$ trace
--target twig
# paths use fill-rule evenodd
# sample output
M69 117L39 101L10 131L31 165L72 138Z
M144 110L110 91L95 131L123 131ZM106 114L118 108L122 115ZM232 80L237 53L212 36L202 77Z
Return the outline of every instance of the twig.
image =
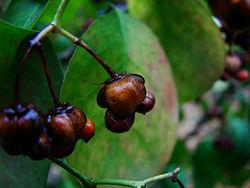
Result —
M158 181L160 180L169 178L170 179L174 182L177 182L180 187L180 188L184 188L184 186L182 182L178 179L178 174L179 174L181 170L180 168L176 168L173 172L169 172L161 175L156 176L140 181L133 180L119 179L108 179L94 178L94 179L87 177L83 175L75 169L68 165L65 161L53 158L48 158L52 161L66 170L73 175L79 180L86 186L89 187L94 187L97 185L116 185L129 187L136 188L141 187L145 187L147 184Z
M56 94L56 93L53 86L49 70L48 64L43 50L42 46L38 46L38 48L37 48L41 57L43 67L44 71L44 72L46 76L47 81L51 96L52 96L54 104L56 107L60 105L60 101Z
M68 39L73 43L83 48L84 49L96 59L99 64L103 67L110 76L112 78L114 78L118 76L118 74L114 71L113 71L111 67L102 60L90 47L80 39L76 37L64 29L60 27L58 29L57 27L57 32L59 33Z

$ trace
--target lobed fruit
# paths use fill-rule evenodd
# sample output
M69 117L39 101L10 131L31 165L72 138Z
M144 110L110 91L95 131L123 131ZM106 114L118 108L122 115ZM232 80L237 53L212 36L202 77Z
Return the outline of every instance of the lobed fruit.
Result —
M115 114L108 110L107 109L105 116L105 122L106 128L112 132L117 133L123 133L129 131L132 126L133 122L134 122L135 114L130 115L126 117L122 117Z
M138 112L144 114L152 110L155 104L155 98L153 94L151 92L147 91L146 96L141 104L136 108L136 112Z
M4 110L0 114L0 131L1 145L4 150L11 155L17 155L22 153L25 145L36 140L40 134L44 125L44 115L38 110L30 103L21 104L23 103L18 103L13 106L2 109Z
M72 106L68 104L62 104L64 105L60 106L53 110L48 113L46 122L46 126L48 133L52 140L64 145L64 144L68 144L73 143L79 138L80 132L82 130L86 123L86 117L84 113L79 109Z
M95 124L89 119L88 118L84 127L81 131L80 133L81 137L86 143L90 141L89 140L95 135Z
M105 92L102 91L104 94L108 109L112 111L114 113L120 116L127 116L134 113L137 106L142 103L146 95L146 90L144 84L144 80L141 76L133 74L125 74L115 80L107 83L105 87Z
M107 108L105 116L105 122L106 128L112 132L118 133L122 133L128 131L131 127L134 121L135 116L135 112L143 113L144 114L148 112L153 108L155 103L155 99L154 95L150 92L146 91L145 85L145 81L143 77L137 74L132 74L122 73L124 74L119 74L115 77L105 82L101 87L98 93L97 98L97 104L103 108Z
M26 155L35 160L41 160L46 158L49 156L58 158L62 158L70 155L73 151L77 140L82 136L86 143L94 136L94 123L90 120L87 121L85 114L80 109L68 104L63 104L50 111L46 117L30 103L25 104L19 103L11 107L4 108L0 115L0 137L1 141L0 143L3 149L10 155L19 155L21 154Z

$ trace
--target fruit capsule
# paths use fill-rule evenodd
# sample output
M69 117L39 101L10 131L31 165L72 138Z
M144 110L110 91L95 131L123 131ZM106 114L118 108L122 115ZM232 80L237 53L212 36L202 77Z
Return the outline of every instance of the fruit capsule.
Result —
M52 139L54 141L60 144L67 144L76 142L79 136L81 131L85 125L86 121L86 117L84 113L79 109L72 106L68 104L63 104L62 106L58 107L54 110L50 111L47 117L46 126L49 135Z
M27 154L31 159L36 160L42 160L48 157L50 153L51 147L51 141L48 136L46 132L42 132L37 141L29 146L30 148L27 149Z
M15 107L10 107L3 109L3 110L0 114L0 137L16 137L16 139L19 139L19 142L28 142L37 138L39 135L44 125L44 117L42 113L33 106L33 104L29 103L21 104L23 103L19 103L14 106Z
M51 157L58 158L63 158L68 156L73 152L75 147L75 143L65 144L60 144L53 142L52 142L50 154Z
M100 107L105 108L107 107L107 103L105 95L106 85L102 85L97 95L97 103Z
M87 121L84 127L81 131L81 137L86 143L90 141L89 140L95 135L95 124L89 119L87 119Z
M132 115L125 117L118 116L112 113L111 111L107 110L105 116L105 122L106 128L112 132L117 133L121 133L129 131L132 126L132 125L134 121L135 113L132 114Z
M155 104L155 98L153 94L151 92L147 91L145 99L143 101L136 109L137 112L144 114L150 111L151 111Z
M105 91L105 95L107 103L108 109L119 116L121 116L125 117L130 115L134 113L137 106L141 104L144 99L146 95L146 90L144 84L144 80L141 76L133 74L124 74L124 75L119 78L119 79L107 84Z

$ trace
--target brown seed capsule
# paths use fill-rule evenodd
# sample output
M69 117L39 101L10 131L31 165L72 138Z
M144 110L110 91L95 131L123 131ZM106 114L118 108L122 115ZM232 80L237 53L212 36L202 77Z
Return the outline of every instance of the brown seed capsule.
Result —
M72 110L72 112L68 114L71 119L73 122L73 124L78 136L81 134L81 131L84 127L87 121L87 120L86 116L81 109L74 107Z
M16 135L17 131L17 127L18 127L16 122L16 120L17 122L16 117L12 116L9 115L4 112L1 112L0 115L0 138L8 137L13 135L14 136Z
M84 127L81 131L81 138L87 143L95 134L95 124L89 119L87 119L87 121Z
M21 116L18 120L18 128L22 136L22 140L28 141L36 139L40 134L42 130L42 126L43 128L45 124L44 117L40 112L33 107L33 105L29 105L29 108L28 108L23 112L22 117Z
M54 110L50 111L47 117L46 127L49 135L52 139L54 141L60 144L67 144L76 142L80 133L86 122L86 118L84 113L79 109L72 106L68 104L63 104L62 106L58 107Z
M108 109L117 115L125 117L130 115L134 113L137 106L142 103L146 95L146 90L144 84L144 80L141 76L133 74L123 74L119 79L107 84L105 92L106 102L107 100Z
M136 109L137 112L144 114L150 111L151 111L155 104L155 98L153 94L151 92L147 91L145 99L143 101Z
M100 107L105 108L107 107L107 103L105 95L106 86L104 85L102 85L98 93L97 98L97 103Z
M132 115L125 117L118 116L112 113L111 111L107 110L105 116L105 122L106 128L112 132L117 133L121 133L129 131L130 127L131 128L134 121L135 113L132 114Z
M36 160L42 160L48 157L50 153L51 147L51 143L49 138L46 132L42 132L37 141L28 148L27 156L28 154L30 158Z
M31 103L24 104L18 103L20 104L17 104L13 107L5 108L2 113L1 111L0 118L0 137L8 137L12 135L19 139L19 142L23 142L30 141L36 139L39 135L44 125L44 117L41 112L34 107Z
M65 144L60 144L53 142L52 142L50 154L51 157L58 158L63 158L68 156L73 152L75 147L75 143Z

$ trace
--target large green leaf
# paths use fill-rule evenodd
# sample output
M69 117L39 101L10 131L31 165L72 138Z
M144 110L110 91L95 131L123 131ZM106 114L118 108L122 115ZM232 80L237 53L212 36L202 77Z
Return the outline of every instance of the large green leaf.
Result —
M0 18L12 24L21 28L25 28L30 29L33 27L37 20L40 16L43 10L48 2L48 0L12 0L6 11L4 13Z
M223 69L224 55L225 49L224 44L218 29L213 22L208 9L201 1L197 0L134 0L129 0L129 10L132 15L145 21L153 30L159 38L169 59L174 75L176 81L178 94L181 102L194 99L202 94L211 87L214 82L222 73Z
M115 134L110 132L105 128L104 121L104 116L105 110L97 106L96 101L96 97L100 84L106 80L108 76L101 67L86 51L78 48L72 58L68 70L63 86L62 93L62 99L82 108L86 113L96 124L96 132L95 136L88 144L78 143L76 150L69 158L69 163L83 173L91 177L128 178L134 179L138 178L147 177L159 173L169 159L175 142L175 138L177 110L175 86L173 81L168 63L162 50L156 38L150 30L142 23L118 11L115 11L105 16L98 19L81 38L118 72L126 71L134 73L139 73L145 77L147 88L155 93L156 99L156 105L154 109L145 116L136 113L135 123L129 132L122 134Z
M34 34L34 32L26 30L19 29L5 23L0 22L0 66L0 108L8 106L13 100L13 94L14 82L16 70L16 66L21 57L23 56L27 48L27 40L23 41L22 40L29 35ZM39 162L33 161L26 157L21 156L13 157L8 155L0 148L0 187L5 187L12 188L17 187L21 188L32 187L36 188L39 187L46 187L46 183L49 165L49 161L47 160ZM32 101L37 106L41 108L44 112L53 106L49 91L46 82L46 77L44 75L38 52L34 52L26 63L22 72L20 81L21 85L21 97L23 101ZM49 41L45 41L45 52L48 59L50 70L55 88L58 94L60 89L62 78L61 68L56 56Z

